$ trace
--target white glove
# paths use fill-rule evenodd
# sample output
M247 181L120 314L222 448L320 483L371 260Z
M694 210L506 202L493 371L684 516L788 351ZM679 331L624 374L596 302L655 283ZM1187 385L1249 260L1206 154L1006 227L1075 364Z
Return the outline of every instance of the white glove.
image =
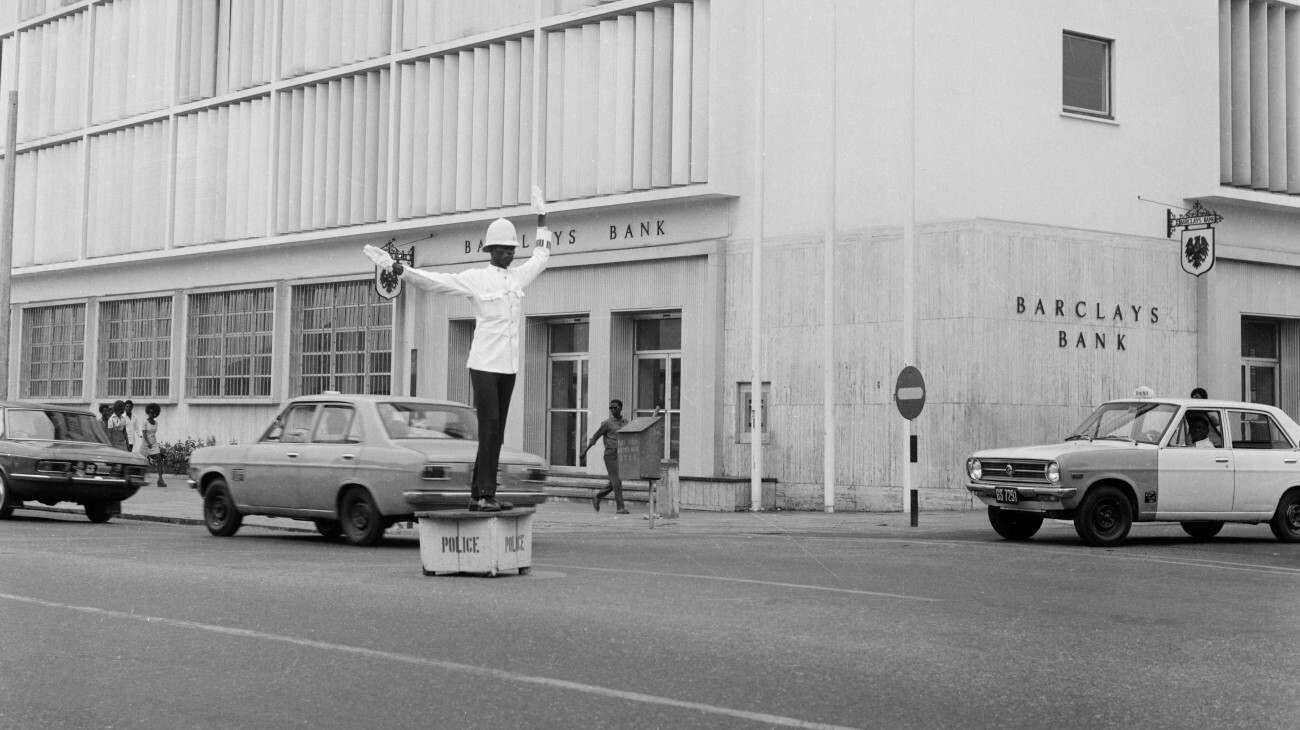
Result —
M390 271L395 263L394 259L384 250L371 245L366 245L363 249L364 254L376 265Z
M543 226L538 228L536 232L536 239L537 245L549 248L550 246L554 244L554 235L548 228Z

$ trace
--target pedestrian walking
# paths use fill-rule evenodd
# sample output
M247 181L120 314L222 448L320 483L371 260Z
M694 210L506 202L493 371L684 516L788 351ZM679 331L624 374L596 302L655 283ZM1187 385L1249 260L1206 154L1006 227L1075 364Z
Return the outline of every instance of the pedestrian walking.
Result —
M157 487L163 488L167 486L163 480L161 451L158 445L157 436L158 425L157 420L160 415L160 407L155 403L150 403L145 408L146 419L140 424L138 453L145 456L156 469L158 474Z
M123 400L118 400L113 403L112 412L108 420L107 426L110 443L113 447L127 451L131 450L127 434L131 424L125 413L125 404Z
M522 318L521 302L525 288L547 267L550 254L551 232L539 224L537 231L537 246L527 263L511 268L518 243L514 225L506 219L498 219L488 226L483 250L490 258L489 265L453 274L421 271L396 262L384 250L368 245L363 251L374 262L421 289L469 298L473 305L476 323L468 360L468 365L478 423L478 448L471 486L470 510L491 512L510 509L512 504L496 500L498 466L504 431L520 359L519 331Z
M589 451L602 436L604 443L604 460L609 478L606 488L592 498L593 509L600 511L601 500L611 492L614 494L618 514L630 514L625 506L619 469L618 456L618 431L629 422L621 415L622 401L614 398L609 405L610 418L603 421L597 431L591 437L583 453Z

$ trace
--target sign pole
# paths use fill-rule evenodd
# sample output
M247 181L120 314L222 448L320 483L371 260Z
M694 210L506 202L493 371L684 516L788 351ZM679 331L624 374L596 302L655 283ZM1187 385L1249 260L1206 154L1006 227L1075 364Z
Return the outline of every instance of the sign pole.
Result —
M909 61L906 73L905 131L906 139L903 149L905 156L902 188L903 196L903 318L903 357L905 366L912 367L915 363L914 316L915 196L915 0L909 3L907 18L908 28L907 32ZM902 463L903 509L907 505L913 490L910 456L912 433L911 418L904 423L902 444L904 459Z
M751 511L762 511L763 430L761 360L762 284L762 263L764 204L763 196L764 188L765 85L764 70L765 0L759 0L757 9L754 72L757 78L753 86L755 90L755 153L752 158L754 167L754 215L751 264L751 320L750 324L751 348L751 418L752 424L750 449L751 467Z
M14 230L14 207L16 180L17 138L16 134L18 106L17 91L10 90L8 97L8 123L5 152L3 209L0 213L0 329L3 339L0 344L0 400L9 400L10 345L11 337L12 262Z

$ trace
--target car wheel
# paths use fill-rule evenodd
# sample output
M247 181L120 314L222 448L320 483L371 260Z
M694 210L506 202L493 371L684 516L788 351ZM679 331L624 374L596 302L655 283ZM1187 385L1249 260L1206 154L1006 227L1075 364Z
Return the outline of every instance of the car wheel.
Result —
M1184 531L1193 538L1197 540L1206 540L1211 538L1218 534L1224 526L1224 522L1220 521L1200 521L1196 522L1184 522L1180 523Z
M336 539L342 536L343 530L339 521L333 520L322 519L313 521L317 530L322 536L332 539Z
M225 537L234 535L242 524L242 516L237 509L224 480L216 479L209 485L203 504L205 526L213 536Z
M105 523L109 521L113 515L109 510L106 504L101 502L89 502L84 505L84 510L88 520L94 523Z
M1132 523L1132 507L1128 499L1120 489L1110 486L1102 486L1090 490L1074 514L1074 525L1079 536L1086 544L1096 547L1113 547L1122 543L1129 533Z
M376 544L383 535L385 526L384 521L371 495L365 489L355 488L345 493L341 503L340 518L343 534L348 543L358 546L370 546Z
M1031 538L1040 528L1045 517L1040 513L1028 512L1004 509L994 506L988 506L988 513L989 520L994 530L1003 538L1014 541L1022 541Z
M11 495L3 478L0 478L0 519L6 519L11 516L17 504Z
M1278 540L1285 542L1300 542L1300 491L1294 490L1284 495L1270 523L1270 527Z

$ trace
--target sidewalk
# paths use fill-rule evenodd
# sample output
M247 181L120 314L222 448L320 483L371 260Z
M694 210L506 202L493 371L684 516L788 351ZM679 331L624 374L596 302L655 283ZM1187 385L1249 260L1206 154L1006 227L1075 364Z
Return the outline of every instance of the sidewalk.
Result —
M720 512L683 510L677 520L655 520L654 532L666 534L673 532L697 534L758 533L766 534L795 533L876 534L899 533L910 536L938 537L955 531L990 528L983 509L972 511L922 511L918 516L918 527L910 527L910 514L906 512L841 512L831 513L808 511ZM646 504L628 503L631 515L616 515L612 502L607 502L601 512L594 511L589 501L553 498L537 510L533 528L560 531L649 531ZM122 504L122 513L114 520L139 520L198 526L203 526L202 502L183 476L170 474L165 478L166 488L160 488L151 483ZM244 519L244 526L279 530L315 532L311 522L274 517L250 516ZM79 514L85 512L79 504L67 503L49 506L37 504L26 505L24 509ZM400 522L388 531L390 535L416 534Z

